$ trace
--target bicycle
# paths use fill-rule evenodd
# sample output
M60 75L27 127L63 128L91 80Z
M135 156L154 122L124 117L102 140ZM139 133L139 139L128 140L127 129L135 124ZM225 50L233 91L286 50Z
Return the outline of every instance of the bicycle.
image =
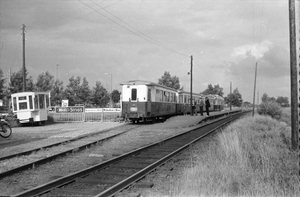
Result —
M4 119L0 119L0 136L4 138L7 138L11 136L12 132L12 130L9 124Z

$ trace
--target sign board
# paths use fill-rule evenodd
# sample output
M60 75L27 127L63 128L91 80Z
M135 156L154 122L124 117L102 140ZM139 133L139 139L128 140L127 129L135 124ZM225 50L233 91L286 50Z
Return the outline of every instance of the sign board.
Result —
M62 100L62 107L68 107L68 100Z
M84 108L85 107L79 106L71 106L69 107L57 107L56 109L56 113L83 113L85 111Z
M121 108L85 108L85 112L121 112Z

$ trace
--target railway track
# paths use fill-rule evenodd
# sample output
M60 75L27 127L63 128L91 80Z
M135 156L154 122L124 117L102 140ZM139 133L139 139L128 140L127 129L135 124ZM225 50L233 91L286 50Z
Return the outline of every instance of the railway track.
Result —
M205 123L205 124L198 128L169 138L159 142L151 144L130 152L109 160L72 174L65 176L44 184L15 195L13 196L34 196L38 195L45 196L111 196L143 178L145 176L156 168L163 164L187 148L194 143L208 135L212 132L241 116L244 113L238 113L218 119L214 121ZM142 184L150 184L148 183L139 183Z
M28 169L34 168L38 166L49 162L60 157L67 155L70 153L77 152L92 146L93 145L113 138L124 134L129 131L137 128L137 125L124 125L122 126L113 128L102 131L84 135L52 144L25 151L14 154L4 156L0 157L0 161L4 163L9 160L18 159L17 166L8 166L6 170L2 170L0 173L0 180L4 178ZM50 156L48 152L56 148L59 149L53 152ZM21 159L24 162L20 162ZM27 163L23 165L22 163ZM47 153L45 154L45 150Z

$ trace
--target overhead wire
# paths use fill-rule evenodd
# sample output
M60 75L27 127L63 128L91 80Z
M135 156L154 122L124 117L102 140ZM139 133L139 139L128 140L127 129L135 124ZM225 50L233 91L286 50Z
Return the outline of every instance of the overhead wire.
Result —
M159 47L174 53L176 53L183 56L188 56L188 55L181 53L162 44L158 42L144 33L137 29L120 18L108 11L104 8L96 3L92 1L90 1L105 11L113 16L120 21L125 24L125 25L120 24L120 23L106 15L102 13L101 12L80 0L79 1L88 7L93 10L97 13L103 16L114 23L128 31L141 38ZM130 28L126 27L129 26ZM128 26L125 26L126 24Z

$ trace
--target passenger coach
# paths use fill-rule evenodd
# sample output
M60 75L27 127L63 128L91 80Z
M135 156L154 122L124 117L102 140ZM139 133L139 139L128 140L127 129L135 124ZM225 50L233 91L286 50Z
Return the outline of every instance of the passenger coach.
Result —
M172 116L176 114L177 93L175 89L170 88L152 82L146 81L137 80L133 80L121 84L122 86L122 116L126 117L133 122L137 122L141 120L145 121L148 120L152 120L161 117Z

